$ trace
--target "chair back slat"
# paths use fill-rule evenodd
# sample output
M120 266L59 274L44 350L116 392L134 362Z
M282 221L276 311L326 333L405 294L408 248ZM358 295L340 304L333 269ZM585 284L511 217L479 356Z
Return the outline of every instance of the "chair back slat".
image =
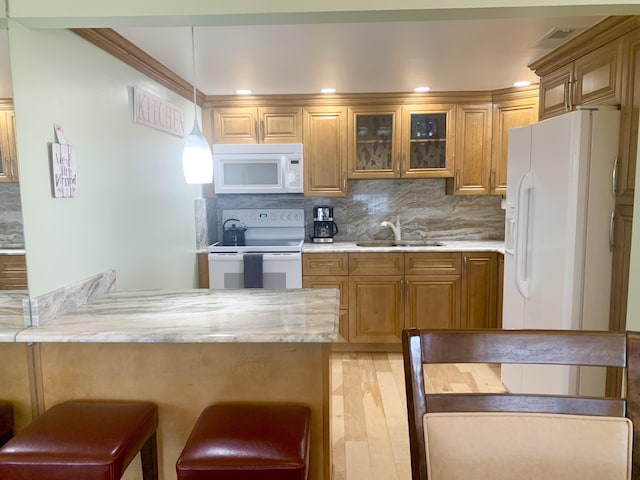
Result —
M611 334L610 332L509 330L495 331L445 330L431 333L422 337L422 347L423 363L508 363L601 366L622 367L626 365L625 345L626 337L624 333Z
M574 414L622 417L625 416L625 401L621 399L593 398L574 397L570 396L564 397L549 395L483 394L479 393L469 394L452 394L432 394L425 396L425 400L428 412L516 412L539 413Z

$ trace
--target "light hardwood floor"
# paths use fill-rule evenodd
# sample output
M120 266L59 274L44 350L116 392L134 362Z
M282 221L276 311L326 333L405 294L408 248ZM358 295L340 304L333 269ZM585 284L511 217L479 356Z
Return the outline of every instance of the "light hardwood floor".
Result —
M333 462L333 480L410 480L411 476L408 435L406 399L402 355L389 353L333 353L331 360L332 384L332 423L331 427ZM427 391L440 392L500 392L505 390L500 381L499 366L458 364L433 366L425 370Z

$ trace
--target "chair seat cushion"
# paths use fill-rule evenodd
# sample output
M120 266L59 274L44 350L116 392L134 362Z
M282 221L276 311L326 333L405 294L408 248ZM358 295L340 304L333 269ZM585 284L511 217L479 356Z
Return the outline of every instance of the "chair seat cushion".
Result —
M240 404L221 404L208 407L201 414L176 464L176 468L179 480L243 480L247 479L262 480L303 480L307 479L310 437L310 409L306 406L273 404L264 405Z
M37 418L0 449L0 478L24 478L44 480L62 480L75 479L108 480L119 479L130 462L135 457L149 437L154 434L157 426L157 405L145 402L127 403L67 402L56 405Z
M528 413L429 413L423 417L427 455L427 471L429 480L498 480L515 479L576 480L626 480L631 478L632 424L628 418L574 415Z

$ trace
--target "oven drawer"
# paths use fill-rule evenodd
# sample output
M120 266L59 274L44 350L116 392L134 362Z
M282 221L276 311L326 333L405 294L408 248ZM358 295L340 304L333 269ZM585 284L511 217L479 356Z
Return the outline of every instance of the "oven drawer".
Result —
M282 288L302 288L302 265L300 253L264 253L262 259L263 279L263 288L277 289ZM240 253L210 253L208 258L209 262L209 280L211 289L244 288L244 256Z

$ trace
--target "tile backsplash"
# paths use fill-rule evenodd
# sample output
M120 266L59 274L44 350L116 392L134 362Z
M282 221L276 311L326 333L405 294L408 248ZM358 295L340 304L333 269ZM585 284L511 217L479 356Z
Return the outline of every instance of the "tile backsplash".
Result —
M19 183L4 183L3 181L0 185L0 248L24 248L24 237L21 205Z
M408 240L504 240L504 211L501 207L501 196L457 196L445 194L445 181L441 179L355 180L348 182L348 195L344 198L329 198L307 197L300 195L224 195L207 200L207 223L210 244L221 239L221 222L222 210L236 208L304 208L307 237L313 232L312 208L318 205L328 205L334 207L334 219L340 231L335 237L335 241L373 240L393 238L391 230L379 226L384 219L394 222L399 215L402 228L402 238Z

